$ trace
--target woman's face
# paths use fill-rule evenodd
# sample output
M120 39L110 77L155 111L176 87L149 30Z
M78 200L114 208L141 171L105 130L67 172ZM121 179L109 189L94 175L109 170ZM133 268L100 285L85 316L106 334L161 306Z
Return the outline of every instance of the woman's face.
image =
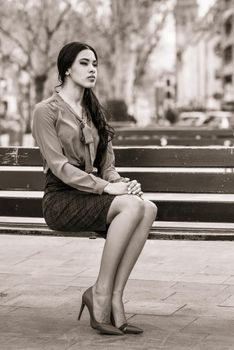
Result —
M80 51L77 56L71 67L69 68L68 73L69 73L68 77L76 84L82 87L86 88L90 88L94 87L96 82L97 76L97 61L94 52L88 49L87 49Z

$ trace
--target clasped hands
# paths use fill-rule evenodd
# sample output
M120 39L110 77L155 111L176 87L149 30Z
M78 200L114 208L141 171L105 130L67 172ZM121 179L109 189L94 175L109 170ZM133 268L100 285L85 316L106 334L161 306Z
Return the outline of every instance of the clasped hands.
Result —
M127 183L128 187L128 194L130 194L137 195L141 197L143 194L142 190L141 189L141 184L136 181L138 180L131 180L131 182L129 178L123 178L123 182Z
M121 180L117 182L114 183L110 183L105 187L104 192L109 194L116 195L127 194L132 195L136 195L140 197L144 194L143 193L141 189L141 184L136 181L138 180L131 180L128 178L121 178Z

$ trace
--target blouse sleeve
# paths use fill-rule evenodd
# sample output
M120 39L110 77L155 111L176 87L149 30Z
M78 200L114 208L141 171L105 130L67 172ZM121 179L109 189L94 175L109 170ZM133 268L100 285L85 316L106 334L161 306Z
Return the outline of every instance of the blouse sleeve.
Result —
M101 166L101 177L105 180L111 182L117 182L122 180L122 178L116 170L115 167L115 158L113 150L112 143L110 142L108 142L107 150L102 161Z
M94 193L98 194L102 194L104 189L109 182L96 176L87 173L81 170L70 163L69 163L68 159L64 154L59 140L57 134L55 126L55 113L46 103L39 103L36 107L33 114L32 129L32 133L48 166L54 175L70 186L82 191Z

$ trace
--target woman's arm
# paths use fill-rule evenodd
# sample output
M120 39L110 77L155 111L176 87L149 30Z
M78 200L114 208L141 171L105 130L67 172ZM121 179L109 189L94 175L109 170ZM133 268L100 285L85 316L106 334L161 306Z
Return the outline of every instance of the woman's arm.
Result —
M48 166L55 176L56 176L65 183L79 190L93 193L102 194L104 189L109 183L108 181L87 173L72 165L64 154L55 128L55 122L57 110L52 110L48 104L41 102L36 107L33 114L32 133Z
M115 158L113 149L112 144L110 141L108 144L107 151L102 162L101 167L101 174L102 178L110 182L110 184L105 188L105 192L109 193L110 194L117 194L114 192L122 189L122 188L126 190L126 187L128 192L124 192L130 194L135 194L140 196L144 193L141 190L141 185L135 180L130 181L130 179L129 178L121 177L115 168ZM127 188L126 186L121 185L115 186L110 186L118 182L127 183Z
M115 182L124 181L124 177L123 179L116 170L115 167L115 158L113 149L111 141L109 142L108 143L106 152L104 155L101 164L101 177L107 181L111 182Z

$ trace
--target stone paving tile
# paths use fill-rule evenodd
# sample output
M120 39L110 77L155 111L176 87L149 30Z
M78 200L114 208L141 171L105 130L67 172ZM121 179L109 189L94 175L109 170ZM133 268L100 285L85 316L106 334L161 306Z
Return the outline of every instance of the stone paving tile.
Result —
M147 267L143 268L143 267L139 268L134 268L133 272L132 272L130 277L133 279L140 279L145 273L146 270L147 272L147 280L170 281L178 282L178 281L182 282L201 283L211 283L216 284L225 283L223 282L228 283L227 281L230 277L229 275L225 274L219 274L194 273L183 273L173 272L167 271L147 270Z
M36 337L25 337L18 335L20 336L8 336L0 335L0 339L1 347L2 350L51 350L64 350L65 346L64 342L60 342L60 346L56 340L55 344L52 340L49 344L47 340Z
M0 305L0 317L1 317L8 314L16 309L16 307L14 306L8 306Z
M30 276L29 275L24 279L24 283L29 284L33 284L56 285L63 285L67 286L71 284L73 279L74 279L74 276L56 275L46 273L46 271L39 271Z
M229 293L234 295L234 285L230 285L226 284L225 286L225 290L229 292Z
M77 276L79 277L74 278L69 284L70 287L80 287L87 288L91 286L95 283L96 279L97 276L93 277Z
M40 309L32 308L19 308L9 314L5 315L4 322L0 323L0 335L11 336L9 335L15 336L38 337L47 339L51 337L55 337L59 338L61 334L68 332L71 328L77 327L77 322L75 318L71 318L68 314L64 319L64 317L60 317L52 312L52 308L46 308L44 307Z
M200 347L196 346L191 350L214 350L212 349L219 350L233 350L234 339L234 335L232 336L231 337L226 335L226 336L214 334L210 334L212 335L209 335L203 340L201 345Z
M224 282L228 277L228 275L223 274L217 275L213 274L197 273L190 274L192 273L188 274L181 274L179 279L177 280L182 282L201 283L208 283L219 284L224 283Z
M215 334L226 335L230 337L233 336L234 332L234 320L218 319L220 318L214 317L199 317L191 323L185 327L184 326L183 332L193 334Z
M52 295L58 294L59 293L67 288L67 286L63 285L49 285L39 284L37 285L33 284L29 284L23 283L19 285L18 284L15 288L14 286L14 292L16 292L20 294L33 295L37 295L39 296L47 294ZM8 291L7 289L6 292L10 292L12 291L11 287Z
M188 303L182 308L176 311L176 314L184 316L193 315L197 317L206 317L204 316L211 317L215 317L221 319L230 320L234 320L234 312L233 308L225 307L221 307L217 305L213 305L209 304L210 305Z
M14 298L10 299L3 304L5 305L18 306L25 307L29 307L40 308L41 306L51 308L49 307L55 308L64 303L64 296L62 295L55 294L46 292L46 293L40 295L36 294L37 295L32 295L23 294L19 295ZM73 299L75 305L77 302L78 296L74 294Z
M177 332L183 329L183 328L191 323L197 319L194 315L183 316L175 314L167 316L147 315L142 315L136 314L129 318L128 322L136 325L141 324L141 326L145 329L147 328L148 324L155 326L158 330L169 333L173 332Z
M97 263L96 266L93 266L89 268L87 268L81 272L79 274L80 277L89 277L95 279L97 277L99 270L99 266Z
M205 267L203 271L204 273L211 274L221 274L225 272L225 274L227 274L231 276L233 273L233 267L228 261L224 263L226 264L221 264L218 266L210 266L210 265Z
M63 266L60 266L58 267L49 268L48 270L48 273L55 275L57 274L67 276L71 276L74 278L80 275L81 274L85 273L86 269L84 266L75 266L71 267Z
M30 274L18 274L4 273L0 273L0 285L1 291L6 289L9 288L13 287L21 283L24 283L29 276L30 278Z
M132 271L130 278L133 279L138 280L136 279L141 280L143 275L149 282L150 280L157 281L165 281L174 282L174 283L180 280L182 274L178 273L170 272L164 271L166 272L159 271L149 270L148 271L146 267L144 269L136 268ZM147 272L147 278L146 275L146 270Z
M197 291L204 291L210 293L210 295L215 295L227 289L228 285L218 284L201 283L195 282L185 282L181 281L183 282L177 282L172 285L170 289L174 290L175 291L181 291L193 293L197 293Z
M47 297L51 298L66 288L66 286L59 285L55 286L41 285L21 284L14 287L15 289L9 288L2 292L3 297L0 296L0 305L19 305L24 304L23 306L36 306L39 302L43 300L43 298ZM26 305L24 303L26 301Z
M131 313L147 314L152 315L171 315L180 309L184 307L185 304L179 304L181 303L175 304L176 303L173 304L162 302L161 303L153 300L146 300L142 298L142 300L138 300L137 302L133 301L129 301L125 303L125 308L126 312Z
M218 305L221 306L230 307L234 308L234 295L230 295L232 296L229 296L229 298L226 298L225 301L222 302Z
M142 296L144 296L144 300L145 302L155 300L153 301L161 302L161 299L171 294L171 289L170 289L174 284L174 282L162 281L150 281L134 280L130 279L127 284L124 294L124 300L138 303L142 298Z
M228 277L224 282L225 284L234 285L234 275L232 275Z
M230 298L230 293L227 291L220 293L217 295L210 295L209 291L206 292L205 290L201 291L196 290L198 291L191 293L191 291L185 291L173 292L169 295L162 299L163 300L170 303L183 303L181 304L195 303L207 305L209 304L216 305L220 304L221 305L225 304L226 300Z
M42 257L39 256L35 257L28 257L21 261L18 262L13 266L18 269L25 267L31 266L32 268L36 267L37 269L44 268L51 268L60 267L63 261L62 258L53 258L49 256L45 258L46 257Z
M15 289L5 289L7 290L2 291L0 295L0 306L1 306L11 305L11 301L13 298L13 300L21 295L21 293L14 290ZM9 292L7 291L9 290Z

